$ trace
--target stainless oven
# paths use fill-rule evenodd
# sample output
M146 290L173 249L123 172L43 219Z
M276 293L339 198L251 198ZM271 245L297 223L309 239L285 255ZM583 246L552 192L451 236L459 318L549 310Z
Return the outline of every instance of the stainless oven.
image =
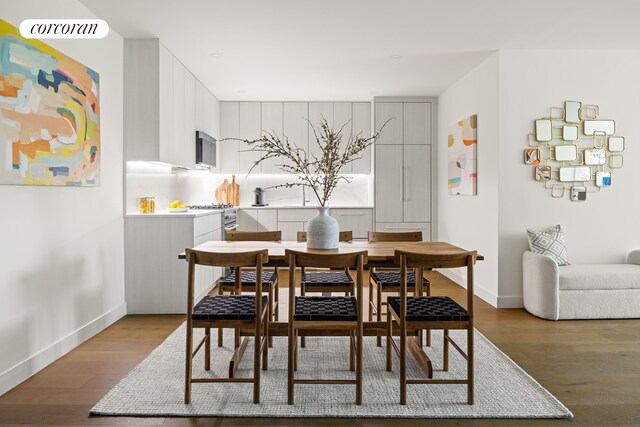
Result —
M237 209L232 207L233 208L224 208L222 215L222 239L223 241L227 239L227 234L229 231L233 231L237 229L238 225L237 224Z

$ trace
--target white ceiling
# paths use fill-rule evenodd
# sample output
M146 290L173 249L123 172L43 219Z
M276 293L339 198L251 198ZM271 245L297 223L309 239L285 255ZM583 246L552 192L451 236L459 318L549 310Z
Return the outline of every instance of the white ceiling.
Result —
M275 0L80 0L123 37L158 37L220 100L367 100L375 96L437 95L498 49L640 49L640 0ZM212 57L212 53L223 54L220 58Z

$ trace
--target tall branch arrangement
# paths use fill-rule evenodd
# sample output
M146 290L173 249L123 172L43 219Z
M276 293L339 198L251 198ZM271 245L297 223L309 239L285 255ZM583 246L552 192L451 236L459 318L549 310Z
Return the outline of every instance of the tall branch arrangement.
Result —
M274 186L270 188L284 187L289 188L306 185L312 189L319 202L320 206L326 206L340 179L350 183L351 178L340 174L341 169L356 160L362 158L363 152L379 138L387 122L373 135L367 138L363 137L361 132L355 135L350 134L343 144L343 130L350 123L349 119L337 132L330 128L324 116L317 127L307 119L313 132L315 139L314 143L318 146L321 156L309 155L305 149L298 147L295 143L291 143L285 134L281 139L274 131L264 131L261 138L252 140L231 138L230 139L242 141L252 147L248 151L260 152L261 156L250 169L249 174L258 164L273 157L284 161L277 165L280 169L295 176L297 181Z

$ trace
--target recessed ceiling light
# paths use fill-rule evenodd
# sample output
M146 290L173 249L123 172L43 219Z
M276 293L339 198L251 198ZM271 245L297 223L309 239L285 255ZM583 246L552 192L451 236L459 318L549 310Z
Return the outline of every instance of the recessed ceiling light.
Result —
M220 53L212 53L209 55L213 58L220 58L224 55Z
M390 55L390 58L393 59L401 59L402 57L403 56L398 54L397 54Z

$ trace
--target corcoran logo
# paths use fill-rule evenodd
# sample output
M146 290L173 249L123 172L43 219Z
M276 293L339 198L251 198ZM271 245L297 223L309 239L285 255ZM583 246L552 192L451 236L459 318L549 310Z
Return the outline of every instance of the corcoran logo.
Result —
M25 38L32 39L98 39L103 38L108 34L109 30L108 24L104 20L98 19L27 19L22 22L19 27L21 35Z

